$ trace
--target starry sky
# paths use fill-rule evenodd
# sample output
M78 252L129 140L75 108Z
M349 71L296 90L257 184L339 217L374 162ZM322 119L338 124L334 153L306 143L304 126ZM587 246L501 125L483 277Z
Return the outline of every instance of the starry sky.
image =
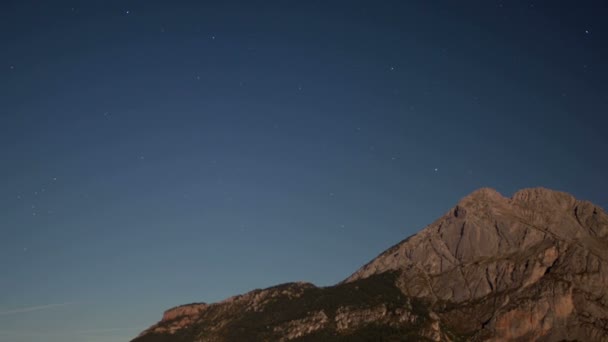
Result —
M125 342L159 319L164 309L184 303L217 301L235 294L288 281L305 280L320 285L335 284L386 248L426 226L477 187L492 187L509 196L521 187L542 186L565 191L608 208L608 118L608 5L602 1L163 1L4 1L0 8L0 340L14 342Z

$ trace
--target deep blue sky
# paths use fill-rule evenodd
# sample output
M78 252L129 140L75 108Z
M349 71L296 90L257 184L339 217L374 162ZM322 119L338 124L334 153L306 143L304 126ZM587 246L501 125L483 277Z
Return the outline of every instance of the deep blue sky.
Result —
M492 187L509 196L522 187L541 186L562 190L608 208L608 118L608 11L603 1L283 1L279 2L79 1L4 1L0 10L0 340L14 342L123 342L159 319L163 310L181 303L217 301L234 294L287 281L306 280L319 285L335 284L386 248L424 227L477 187Z

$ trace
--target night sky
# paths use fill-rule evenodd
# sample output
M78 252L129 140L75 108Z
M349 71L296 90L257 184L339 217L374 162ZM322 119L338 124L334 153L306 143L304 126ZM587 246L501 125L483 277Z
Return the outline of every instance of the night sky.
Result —
M124 342L160 319L163 310L180 304L215 301L256 288L301 279L325 286L338 282L386 248L426 226L476 188L491 187L508 196L522 187L542 186L568 192L608 208L608 5L603 1L249 1L241 3L226 1L1 1L0 12L0 340L10 342Z

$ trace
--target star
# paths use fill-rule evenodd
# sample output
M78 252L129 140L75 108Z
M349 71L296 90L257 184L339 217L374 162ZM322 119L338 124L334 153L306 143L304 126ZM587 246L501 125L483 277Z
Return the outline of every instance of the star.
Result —
M10 68L12 70L16 69L15 68L15 66L14 65L10 65L9 69Z
M129 15L127 14L130 14L130 12L131 11L127 10L126 9L125 14Z
M438 168L434 168L434 171L437 172L438 172Z
M585 30L585 34L590 34L590 32L587 28L587 30Z
M211 39L214 40L217 38L215 36L211 36Z

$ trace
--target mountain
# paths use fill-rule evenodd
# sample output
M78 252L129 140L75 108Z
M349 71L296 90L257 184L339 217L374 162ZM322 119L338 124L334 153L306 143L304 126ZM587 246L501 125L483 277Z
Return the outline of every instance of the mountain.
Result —
M335 286L320 288L308 283L289 283L236 296L215 304L193 304L176 307L165 312L162 320L142 333L131 342L258 341L608 341L608 216L602 209L587 201L581 201L566 193L541 188L523 189L507 199L493 189L481 189L465 197L451 210L418 233L393 246Z

